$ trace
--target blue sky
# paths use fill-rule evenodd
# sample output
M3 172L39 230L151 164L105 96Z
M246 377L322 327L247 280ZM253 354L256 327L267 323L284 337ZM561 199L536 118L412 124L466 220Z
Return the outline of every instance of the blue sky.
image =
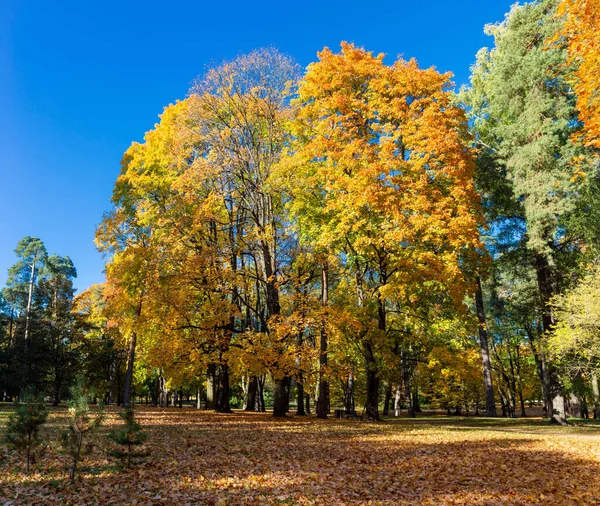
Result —
M16 261L13 250L20 239L26 235L41 237L50 253L71 256L80 274L75 285L80 290L103 280L103 259L93 245L94 229L110 206L109 200L122 154L132 141L139 141L154 124L164 106L186 95L190 82L209 65L264 46L273 46L296 59L304 67L316 59L316 52L326 46L336 50L343 39L378 53L387 53L389 62L399 55L417 58L421 66L454 72L456 84L466 83L476 51L492 41L482 33L485 23L501 21L513 0L447 2L435 0L427 2L387 1L370 3L350 1L259 2L137 1L0 0L0 287L5 284L7 268Z

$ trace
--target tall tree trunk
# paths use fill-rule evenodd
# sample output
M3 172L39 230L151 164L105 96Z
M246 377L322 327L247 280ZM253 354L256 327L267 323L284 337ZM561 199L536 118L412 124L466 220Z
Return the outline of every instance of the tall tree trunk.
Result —
M328 265L325 261L322 266L321 291L321 302L323 309L323 315L321 323L320 336L319 359L319 387L316 408L317 418L327 419L329 396L329 384L326 375L326 371L328 359L327 353L327 312L329 284L328 279Z
M398 383L396 387L395 397L394 410L394 414L395 418L400 416L401 406L402 392L400 383Z
M593 373L591 378L593 398L594 400L594 419L600 419L600 390L597 373Z
M30 382L28 381L29 373L29 330L30 326L32 302L36 267L36 258L34 258L31 267L31 271L29 287L28 300L26 311L26 316L24 336L23 357L22 385L26 385ZM23 401L24 392L22 387L21 389L20 396L20 400Z
M310 395L311 394L307 393L305 395L305 410L307 415L309 415L311 414L310 401Z
M296 364L298 369L297 392L297 409L296 416L305 416L306 414L304 403L304 378L300 358L296 358ZM301 331L296 334L296 344L299 350L302 348L303 342L303 334Z
M544 354L537 349L533 332L530 328L526 327L525 329L527 333L531 350L536 364L536 368L542 389L542 397L544 401L543 406L543 417L548 418L548 410L547 412L548 405L547 401L548 397L548 393L547 386L548 382L546 376L546 366ZM537 334L541 335L541 328Z
M257 408L256 410L260 412L265 412L266 410L264 398L264 386L266 378L264 375L257 378L258 380L258 387L257 404Z
M492 371L489 349L485 311L483 301L483 297L481 285L481 278L478 276L476 291L476 308L479 325L479 337L485 390L486 404L486 417L497 417L491 370Z
M245 411L256 411L257 399L256 399L258 388L258 380L256 376L251 376L248 380L245 397L244 408Z
M55 406L55 407L59 405L60 401L60 392L61 382L58 376L56 374L55 377L54 382L53 401L52 405Z
M133 379L133 375L135 356L137 337L137 332L133 331L130 336L127 368L125 380L125 386L123 398L123 405L127 407L130 403L131 390ZM140 319L142 308L142 300L140 296L140 300L136 308L136 320Z
M280 379L274 379L273 406L273 417L286 417L286 385L285 378Z
M389 414L389 408L392 395L392 387L391 383L388 383L385 393L384 405L383 410L383 416L388 416Z
M230 392L229 369L227 364L219 364L217 367L217 373L216 377L218 386L215 402L215 411L221 413L231 413L232 411L230 405Z
M408 359L406 351L401 351L402 368L403 382L405 390L405 394L407 405L408 417L414 417L416 416L414 408L411 387L411 372L408 363Z
M558 369L551 363L547 363L546 367L547 389L548 397L546 401L547 405L548 415L553 423L563 425L567 425L565 410L565 401L563 389L558 376ZM542 316L543 328L545 332L549 332L555 324L554 317L549 306L550 299L554 295L550 275L550 267L545 256L538 254L536 257L536 267L538 284L542 306Z
M355 412L354 382L354 374L352 370L348 373L345 395L344 402L345 411L354 414Z
M379 399L379 380L376 359L373 347L365 333L362 334L362 348L365 364L367 384L366 393L366 402L364 408L367 420L372 421L379 421L378 405ZM364 307L363 277L357 264L356 269L357 297L358 307ZM379 329L385 331L385 309L381 299L379 299L378 318L378 323Z
M297 385L297 410L296 415L300 416L304 416L306 415L304 403L304 386L302 382L302 378L300 375Z
M368 421L379 421L378 405L379 395L379 379L377 373L375 355L371 343L365 340L363 344L363 354L365 358L367 382L367 386L365 410L366 416Z
M422 410L420 406L419 397L419 390L418 385L415 385L412 392L412 400L413 408L415 413L422 413Z
M133 331L130 336L129 342L128 361L126 373L125 378L125 385L123 397L123 405L127 407L130 403L131 390L133 378L133 374L135 355L137 337L137 333Z
M570 408L569 411L570 415L575 418L583 418L582 405L581 400L575 393L571 392L570 394L569 401Z
M204 409L209 410L214 410L216 407L216 395L217 391L216 378L216 364L209 364L207 368L206 381L206 400L205 404Z
M291 377L287 376L284 377L285 395L285 410L287 414L290 410L290 399L291 381Z

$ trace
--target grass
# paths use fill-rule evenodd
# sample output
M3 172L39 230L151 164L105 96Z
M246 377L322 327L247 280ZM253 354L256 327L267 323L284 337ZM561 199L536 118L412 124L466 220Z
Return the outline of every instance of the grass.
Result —
M63 457L57 453L57 433L66 422L65 408L53 409L47 429L50 445L46 454L34 467L30 475L24 475L22 459L5 447L0 447L0 504L16 505L45 504L190 504L427 504L598 504L598 479L600 468L600 426L596 421L576 420L574 425L566 427L549 426L539 418L503 419L427 416L414 419L390 418L378 425L354 420L319 420L309 417L291 417L274 421L270 415L257 413L224 415L190 409L139 407L138 418L149 435L147 446L152 452L149 459L130 470L123 470L106 455L106 433L117 421L117 409L109 408L105 426L95 437L96 451L82 466L76 485L69 485ZM0 425L5 423L11 406L1 406Z

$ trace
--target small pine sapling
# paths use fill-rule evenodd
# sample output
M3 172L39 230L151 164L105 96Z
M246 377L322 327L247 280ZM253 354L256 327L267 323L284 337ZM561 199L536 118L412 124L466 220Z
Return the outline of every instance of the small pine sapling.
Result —
M147 434L143 432L140 423L135 420L133 405L128 405L123 412L118 413L125 425L118 429L113 429L109 434L109 438L119 445L124 446L123 450L116 449L111 451L111 455L127 462L127 468L131 467L132 458L138 458L147 456L148 452L135 452L134 447L142 444L147 438Z
M90 441L84 443L84 439L97 429L102 423L104 416L103 406L101 405L98 413L94 415L91 414L88 400L88 390L85 386L82 378L78 377L76 385L71 390L72 399L69 404L69 424L67 428L61 435L61 445L64 453L68 455L71 459L70 468L70 482L74 483L78 463L87 455L93 450L93 445Z
M26 456L26 472L30 473L30 464L35 462L36 457L39 453L38 450L42 443L40 440L40 428L47 421L48 415L48 410L42 401L31 396L27 396L23 404L18 404L15 411L10 415L4 436L4 441Z

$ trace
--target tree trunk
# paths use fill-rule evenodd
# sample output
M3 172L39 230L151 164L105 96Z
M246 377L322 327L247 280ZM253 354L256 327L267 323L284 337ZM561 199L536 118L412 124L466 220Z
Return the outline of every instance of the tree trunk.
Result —
M354 375L352 369L348 375L345 394L344 403L345 411L354 414L355 412L355 408L354 385Z
M476 307L479 324L479 331L480 351L482 359L482 364L485 390L486 404L486 417L497 417L491 370L491 364L489 350L488 337L485 312L483 301L483 297L481 285L481 278L478 276L476 291Z
M256 411L257 401L256 397L258 389L258 381L256 376L251 376L248 380L246 388L244 411Z
M571 416L575 418L583 418L582 407L581 399L574 393L571 391L569 401L570 407L569 411Z
M125 387L123 397L123 405L128 406L130 402L131 390L132 383L133 379L133 374L135 355L137 337L137 333L135 331L131 333L129 344L128 361L125 379Z
M309 415L311 414L310 403L310 394L306 393L305 396L305 403L306 405L305 410L307 415Z
M363 350L363 354L365 361L366 377L367 381L365 411L366 417L368 421L379 421L378 405L379 399L379 382L376 359L372 344L364 333L362 336ZM363 307L364 303L364 295L362 283L363 280L358 265L356 271L357 295L358 307ZM378 325L379 329L385 331L385 309L381 299L379 299L378 318Z
M408 417L414 417L416 416L413 403L411 387L411 374L410 369L408 363L407 355L405 351L401 351L402 368L403 382L405 390L405 395L407 403L407 411Z
M591 378L592 388L594 403L594 419L600 419L600 390L599 386L597 373L593 373Z
M418 385L415 385L415 386L412 393L412 400L413 408L415 413L422 413L422 410L420 406Z
M57 406L59 405L60 401L60 389L61 383L57 375L55 375L54 388L53 397L53 401L52 405L56 407Z
M389 410L390 402L392 394L392 387L391 383L388 383L385 393L384 405L383 410L383 416L388 416L389 414Z
M548 414L552 423L563 425L567 425L565 410L565 400L562 386L559 380L558 371L554 364L548 363L546 366L547 390L548 397L546 401ZM549 306L550 299L554 295L550 277L550 267L545 256L538 254L536 257L536 267L538 284L542 306L542 316L543 328L545 332L549 332L555 324L554 317Z
M258 380L258 387L257 404L257 408L256 410L260 412L265 412L266 410L264 398L264 386L266 378L264 375L257 378Z
M274 384L273 403L274 401L273 410L273 417L286 417L286 385L285 378L281 379L275 379Z
M215 411L221 413L232 413L230 405L230 392L229 369L227 364L219 364L217 367L217 393L215 401Z
M22 385L28 385L29 367L29 329L30 325L32 301L35 277L36 263L36 258L34 258L31 267L31 273L29 286L28 301L26 309L26 316L24 336L23 357ZM19 396L21 401L23 401L24 391L22 387Z
M304 387L302 383L302 378L299 378L299 382L297 384L297 410L296 415L300 416L304 416L307 414L306 413L304 405Z
M322 266L321 293L321 303L323 307L323 315L321 323L320 336L319 361L319 385L316 409L317 417L323 419L327 418L329 398L329 384L326 375L326 371L328 359L327 353L327 316L328 294L328 265L326 261Z
M209 364L207 368L206 381L206 400L204 408L206 410L214 410L216 407L216 394L217 390L216 379L216 364Z
M400 416L401 406L402 393L401 392L401 385L402 384L398 383L395 394L394 413L395 418Z
M367 382L367 386L365 410L367 420L372 421L379 421L378 404L379 396L379 379L377 375L375 358L371 344L370 342L365 341L363 345L363 352L365 359Z
M130 403L131 390L133 379L133 375L135 356L137 337L137 332L133 331L130 336L127 368L125 380L125 386L123 398L123 405L127 407ZM140 318L142 309L142 301L141 297L136 309L136 320Z

